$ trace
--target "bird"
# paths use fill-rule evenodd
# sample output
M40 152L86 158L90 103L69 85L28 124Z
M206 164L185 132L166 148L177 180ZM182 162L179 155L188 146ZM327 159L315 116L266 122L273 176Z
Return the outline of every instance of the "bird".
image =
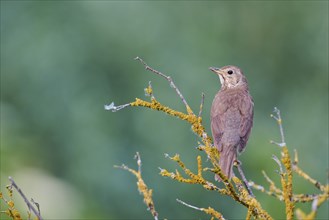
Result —
M208 68L219 76L221 87L213 100L210 113L211 129L214 145L220 153L219 166L224 174L230 179L234 176L233 169L234 162L237 161L237 155L244 151L253 125L254 109L254 104L252 96L250 94L247 80L241 69L235 66L230 65L219 68L213 67ZM221 181L220 177L216 175L215 178L217 181Z

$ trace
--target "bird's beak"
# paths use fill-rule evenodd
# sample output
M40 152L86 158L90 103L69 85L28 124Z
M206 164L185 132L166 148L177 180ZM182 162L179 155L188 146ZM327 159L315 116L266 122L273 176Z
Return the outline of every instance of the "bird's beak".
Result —
M210 70L215 73L217 74L221 74L222 75L223 74L220 68L214 67L209 67L209 71Z

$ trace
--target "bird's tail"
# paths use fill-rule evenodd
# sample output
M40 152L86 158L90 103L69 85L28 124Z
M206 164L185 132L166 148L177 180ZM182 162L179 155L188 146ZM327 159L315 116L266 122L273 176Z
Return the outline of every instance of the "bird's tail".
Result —
M237 157L237 152L235 147L231 146L225 146L221 149L223 149L220 155L219 165L222 171L228 178L229 179L234 175L233 170L233 164ZM221 181L220 177L216 175L215 178L217 181Z

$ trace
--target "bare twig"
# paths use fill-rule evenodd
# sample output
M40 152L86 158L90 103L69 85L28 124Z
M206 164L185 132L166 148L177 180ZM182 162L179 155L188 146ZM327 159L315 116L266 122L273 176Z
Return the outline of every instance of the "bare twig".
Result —
M21 196L28 207L36 216L39 220L40 220L44 219L41 217L40 212L38 212L27 198L25 195L15 182L12 177L9 177L9 181L11 182L11 186L15 188Z
M110 111L115 112L127 107L131 105L131 103L128 103L123 105L115 106L113 101L112 103L108 105L104 105L104 109L107 110L112 110Z
M205 208L200 208L189 204L184 202L184 201L177 199L176 200L176 201L190 208L200 211L204 212L216 218L217 219L224 220L226 219L222 216L223 215L212 208L211 207Z
M276 142L274 141L270 141L270 143L275 144L281 147L287 146L286 145L283 129L281 116L280 111L277 107L274 107L274 111L272 112L276 113L276 116L272 114L270 116L276 120L279 126L281 138L281 143Z
M282 193L286 207L286 217L288 220L293 219L294 213L293 189L292 187L293 185L292 180L293 176L292 171L292 164L290 156L285 140L283 129L281 116L280 111L279 109L275 107L274 110L275 115L272 114L271 117L274 118L279 126L281 139L281 143L277 143L273 141L270 142L273 143L281 147L281 161L275 156L272 157L278 164L280 168L280 173L282 189ZM285 169L285 171L283 171L283 170L283 165Z
M146 70L150 71L158 75L159 75L167 80L172 88L176 91L177 95L179 96L186 108L188 113L191 114L193 113L186 100L178 88L175 84L171 77L166 75L161 72L154 69L147 65L141 58L137 57L134 59L137 60L141 62L144 66Z
M278 164L280 170L281 171L279 172L281 176L283 174L283 170L282 165L280 161L276 155L272 155L272 159Z
M136 152L135 158L137 161L138 169L138 173L141 174L141 168L142 164L139 152Z
M41 215L40 208L40 204L36 202L35 202L33 198L31 198L31 202L37 207L39 215L40 213Z
M282 195L282 191L283 190L278 189L275 184L274 181L269 178L265 171L262 171L262 173L267 182L269 183L270 187L270 191L276 194L277 195ZM281 197L277 197L280 198L282 201L282 196Z
M242 163L239 161L237 159L235 164L238 170L240 175L242 178L244 184L250 196L255 197L252 191L246 178L242 169Z
M202 211L202 208L201 208L188 204L181 200L177 199L176 200L176 201L190 208L197 210Z

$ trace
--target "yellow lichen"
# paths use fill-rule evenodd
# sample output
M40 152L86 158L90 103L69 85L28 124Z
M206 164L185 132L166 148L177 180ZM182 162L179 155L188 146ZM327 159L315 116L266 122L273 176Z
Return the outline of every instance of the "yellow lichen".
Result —
M143 179L141 173L141 162L139 154L137 153L136 155L138 167L138 171L132 169L124 165L120 166L115 166L116 168L120 168L128 171L134 175L137 179L137 186L139 191L143 196L144 203L146 204L153 217L157 218L158 214L155 209L155 208L152 196L152 189L148 189L148 188Z
M0 211L0 216L2 212L14 220L22 220L20 213L15 207L15 204L13 200L12 199L13 191L11 187L9 186L7 186L8 193L10 200L5 199L5 198L2 192L0 192L0 199L4 201L7 204L8 208L6 210Z
M198 169L197 174L193 173L191 170L186 168L185 164L181 160L178 154L174 156L169 158L174 161L178 163L178 164L189 178L185 178L180 175L178 171L175 173L169 172L166 170L162 169L160 174L163 176L166 176L178 181L191 184L198 184L202 185L206 189L215 191L220 193L224 195L228 195L238 202L247 207L251 209L253 216L262 218L267 219L272 219L270 215L264 210L262 208L255 198L251 197L245 188L244 188L240 179L236 177L231 178L238 187L239 194L235 191L234 187L231 182L229 182L227 178L222 174L218 168L206 168L202 169L202 161L200 156L197 157ZM205 180L202 176L202 172L209 170L219 175L220 175L224 183L225 183L226 189L219 188L214 184L210 182Z
M14 207L14 202L11 200L7 202L7 203L10 208Z
M286 206L286 218L289 220L293 219L294 213L294 203L292 197L293 197L292 186L293 186L292 181L292 168L291 161L288 149L285 145L283 148L282 146L282 156L281 160L286 169L286 173L281 174L281 181L283 192L283 196Z
M305 214L301 209L296 209L296 215L297 219L313 220L316 216L317 210L319 206L323 203L328 200L329 196L329 185L324 185L312 178L297 166L298 162L298 156L296 150L294 160L292 163L289 152L284 140L283 130L282 125L282 121L279 110L275 108L278 117L271 115L277 122L279 126L281 135L282 143L270 142L278 145L281 149L281 161L284 167L284 170L281 166L280 161L276 160L280 167L280 178L281 186L282 190L275 186L274 182L263 172L264 177L270 185L269 190L265 190L262 186L252 183L251 186L256 189L266 193L269 195L273 195L281 201L283 200L285 204L286 214L286 219L293 219L294 215L295 203L300 202L312 202L312 210L309 214ZM314 195L304 194L293 194L293 172L297 173L300 176L311 183L317 188L322 192Z
M210 215L216 218L217 219L224 219L222 215L222 214L210 207L206 208L202 208L201 210Z
M246 220L250 220L252 216L252 211L253 207L250 206L248 209L246 217Z
M146 88L145 89L145 93L149 95L152 95L153 91L151 86L150 85Z
M198 176L201 177L202 177L202 171L203 171L202 167L202 163L201 156L197 156L197 160L198 170Z

